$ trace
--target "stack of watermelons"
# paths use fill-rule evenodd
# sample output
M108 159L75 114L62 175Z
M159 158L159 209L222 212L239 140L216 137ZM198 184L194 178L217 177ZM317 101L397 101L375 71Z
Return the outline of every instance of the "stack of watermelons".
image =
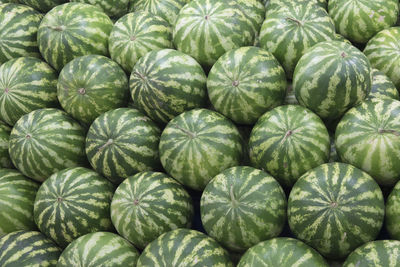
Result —
M69 267L222 267L363 266L400 267L400 50L399 0L49 0L0 0L0 267L48 266Z

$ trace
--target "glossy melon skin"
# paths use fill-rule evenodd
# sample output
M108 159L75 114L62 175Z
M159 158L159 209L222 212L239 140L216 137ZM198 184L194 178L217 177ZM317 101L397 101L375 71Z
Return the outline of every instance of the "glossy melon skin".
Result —
M5 123L1 121L0 122L0 168L12 168L13 166L12 162L9 155L9 140L11 129L12 128Z
M368 95L368 99L377 98L382 98L386 99L387 98L391 99L400 100L399 92L393 83L383 72L379 71L376 69L372 69L371 76L372 74L372 85L370 94Z
M104 12L111 18L119 18L128 13L129 4L129 0L70 0L70 2L77 2L89 4L99 7Z
M398 208L400 204L400 182L398 182L393 189L387 199L386 206L386 219L385 224L387 231L388 229L389 234L392 239L400 240L400 211Z
M20 3L31 7L39 11L44 14L51 10L53 8L64 3L68 2L68 0L15 0L15 1Z

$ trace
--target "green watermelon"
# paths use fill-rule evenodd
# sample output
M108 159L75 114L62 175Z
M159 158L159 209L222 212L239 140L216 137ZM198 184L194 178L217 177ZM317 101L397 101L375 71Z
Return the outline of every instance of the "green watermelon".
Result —
M356 48L346 42L336 41L329 41L317 44L307 51L301 58L296 66L293 78L293 85L296 97L300 104L310 109L325 120L330 121L340 118L348 109L362 102L370 92L372 80L370 63L364 54Z
M59 246L64 248L75 239L88 233L112 230L112 225L110 215L110 206L115 187L106 179L100 176L92 170L81 167L74 167L65 169L55 173L40 186L34 204L34 219L41 232L56 242Z
M85 153L85 129L64 112L57 109L49 108L47 109L40 109L23 116L15 125L10 134L9 147L9 151L10 157L14 165L25 175L37 181L44 181L53 173L66 168L70 167L86 165L87 161Z
M57 95L63 109L67 112L74 118L86 124L91 124L100 114L113 109L126 106L129 98L129 86L128 79L122 68L115 62L105 56L95 55L88 55L73 59L71 62L67 63L60 73L57 86Z
M186 186L196 190L203 190L210 180L222 171L230 167L239 165L244 153L241 136L235 125L230 121L218 113L207 109L196 109L183 113L170 121L162 133L159 146L161 163L166 171L174 178Z
M166 123L176 116L187 110L205 106L207 101L206 82L207 77L199 64L191 57L181 52L170 49L157 50L148 53L140 59L134 67L130 79L130 84L132 99L140 110L156 122L162 123Z
M136 267L163 267L196 266L223 267L233 267L228 254L215 240L198 231L186 229L176 229L162 235L146 247L140 256Z
M242 252L264 240L278 236L281 232L284 226L286 219L286 196L279 184L272 176L260 170L245 166L228 168L212 179L203 191L200 204L201 216L202 224L207 233L225 247L232 251Z
M172 27L163 19L148 12L142 11L127 14L116 22L111 32L109 40L109 49L111 57L114 60L122 66L126 72L131 73L134 66L140 58L150 51L173 47L172 40Z
M42 13L46 13L58 5L68 2L68 0L15 0L22 4L29 6L41 12Z
M264 5L262 4L260 0L232 0L237 3L238 7L243 13L246 19L250 22L251 26L256 38L259 36L260 30L263 23L265 19L266 10Z
M351 253L344 263L342 267L356 267L369 266L396 267L400 266L400 241L392 240L380 240L378 241L370 242L362 246L361 246Z
M341 160L357 167L367 172L381 185L392 186L399 180L400 174L400 167L399 163L400 157L400 122L398 118L400 115L400 101L389 99L374 99L365 102L347 112L338 125L336 131L336 145L338 154Z
M10 3L11 4L0 4L0 11L0 65L5 62L14 58L23 57L25 56L40 57L37 41L37 34L39 25L43 17L40 13L29 7L22 5Z
M128 13L129 5L130 0L70 0L70 2L77 2L89 4L96 6L102 9L109 17L114 18L119 18Z
M11 168L14 166L13 165L10 158L8 150L9 150L9 138L11 130L11 129L8 125L1 121L0 122L0 168Z
M336 31L353 42L360 43L365 43L378 32L395 24L399 13L398 0L359 0L355 1L341 0L329 0L329 13L335 23Z
M371 76L372 74L372 85L370 94L368 95L368 99L376 98L400 100L399 92L398 91L396 87L393 83L383 72L379 71L376 69L372 69Z
M97 232L84 235L73 241L62 253L58 262L57 267L67 267L80 266L87 267L91 266L102 267L133 266L135 266L139 256L139 251L127 241L121 237L115 234L107 232Z
M400 204L400 182L398 182L392 191L387 199L386 206L386 228L388 231L391 237L394 239L400 240L400 208L399 210Z
M349 164L341 163L327 163L313 169L303 175L295 184L289 196L288 203L288 219L290 228L296 237L318 250L323 256L333 259L340 259L345 257L356 248L364 243L375 239L378 235L384 220L384 201L381 189L371 176Z
M284 99L287 84L284 70L272 54L262 49L254 47L242 47L228 52L218 59L210 71L207 81L208 94L211 102L215 109L235 122L241 124L254 124L260 116L270 109L276 106L281 105Z
M95 170L113 182L119 184L126 178L139 172L159 169L160 164L158 148L161 132L158 126L136 109L121 108L104 113L99 116L90 127L86 139L86 153L90 163Z
M260 34L260 46L274 55L282 65L285 70L288 77L291 78L296 65L303 54L311 47L320 42L335 39L335 28L332 20L324 8L318 6L312 1L304 1L300 2L292 1L276 1L271 3L266 14L266 19L262 26Z
M108 16L97 7L88 4L76 3L67 3L56 7L46 14L39 27L38 34L38 41L39 49L44 59L52 66L59 71L70 61L76 57L93 54L108 56L108 38L113 26L113 23Z
M5 267L29 267L38 266L56 267L58 259L61 253L61 249L54 244L51 240L45 237L42 233L35 231L28 231L22 230L20 231L12 232L0 238L0 266Z
M271 267L278 267L276 266L289 267L293 266L302 267L327 267L329 266L322 256L312 248L300 241L292 238L282 237L278 238L275 238L259 243L248 250L242 257L237 267L254 267L258 266Z
M290 187L296 182L299 177L309 170L318 166L328 161L329 157L330 141L328 132L324 124L319 117L307 109L299 105L284 105L276 108L264 114L258 121L254 127L250 136L249 146L250 152L250 158L253 166L264 170L272 175L283 185Z
M137 247L143 249L151 242L156 239L162 234L171 230L179 228L190 228L194 211L191 198L183 186L176 181L165 174L158 172L142 172L126 179L117 189L113 197L111 205L111 218L114 225L119 234L124 237Z
M0 119L12 126L24 115L38 109L49 107L55 107L58 105L57 94L57 72L45 62L39 59L32 57L20 57L9 61L0 66Z
M328 3L327 5L328 0L262 0L265 4L267 6L270 8L274 8L274 4L276 3L280 4L289 2L289 4L292 3L296 3L296 4L312 2L316 4L325 9L327 9ZM271 4L273 5L270 5Z
M33 217L33 209L35 197L39 186L39 184L29 179L16 170L8 169L0 169L0 236L19 230L37 230Z

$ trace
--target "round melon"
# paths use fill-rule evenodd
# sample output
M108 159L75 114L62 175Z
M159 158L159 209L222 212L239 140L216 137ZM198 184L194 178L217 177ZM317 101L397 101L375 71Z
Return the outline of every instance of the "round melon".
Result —
M372 69L371 76L372 74L372 85L370 94L368 95L368 99L376 98L400 100L399 92L393 83L383 72L379 71L376 69Z
M370 92L372 83L370 63L364 54L356 48L346 42L336 41L328 41L317 44L307 51L301 58L296 66L293 78L293 85L296 97L300 104L310 109L323 119L328 121L332 121L341 117L347 110L363 101Z
M288 219L290 228L296 237L318 250L325 258L336 259L342 259L359 246L365 243L376 239L382 226L384 217L384 201L381 189L370 175L352 166L344 163L327 163L313 169L303 175L295 184L289 196L288 203Z
M77 2L89 4L99 7L103 11L110 17L113 18L119 18L128 13L129 5L130 0L70 0L70 2Z
M85 151L85 129L65 112L54 108L40 109L23 116L15 125L10 134L9 147L9 151L10 157L15 167L25 175L33 179L41 182L45 180L53 173L69 167L80 166L85 166L87 162Z
M250 248L241 258L238 267L253 267L257 266L270 267L274 267L278 266L287 267L295 266L302 267L327 267L329 266L325 260L317 251L300 241L292 238L282 237L278 238L274 238L260 243Z
M328 131L320 118L309 110L299 105L284 105L276 108L264 114L258 121L251 132L249 144L250 154L250 158L253 166L264 170L269 173L279 181L284 186L291 187L297 180L302 175L309 170L327 162L329 158L330 142Z
M243 155L242 137L234 124L223 116L216 112L205 109L197 109L183 113L170 121L162 133L159 146L161 162L165 170L174 178L184 185L196 190L203 190L210 180L222 171L230 167L239 165Z
M312 2L315 4L316 4L325 9L327 9L328 4L328 0L262 0L268 8L274 8L275 5L273 4L281 4L286 2L293 3L293 2L297 4L302 3Z
M227 252L213 239L202 233L194 230L184 229L177 229L162 235L146 247L140 256L136 267L167 267L190 266L234 267Z
M398 182L391 192L387 199L386 206L386 228L392 238L395 239L400 240L400 208L399 210L400 204L400 182Z
M20 3L31 7L45 14L53 8L64 3L68 2L68 0L15 0L15 1Z
M254 124L261 115L276 106L281 105L284 99L286 90L286 79L284 70L272 54L262 49L254 47L242 47L228 52L218 59L210 71L207 81L208 94L211 102L215 109L238 124Z
M107 232L97 232L84 235L73 241L62 253L58 261L57 267L87 266L106 267L129 266L135 266L139 256L139 253L136 248L123 238L115 234Z
M0 169L0 236L19 230L37 230L33 217L33 210L34 202L39 185L39 184L22 175L21 173L16 170L8 169Z
M201 218L203 226L207 233L225 247L232 251L242 252L264 240L278 236L281 232L284 226L286 219L286 196L279 184L272 176L260 170L245 166L239 166L231 168L225 170L213 178L203 191L200 204Z
M140 59L134 67L130 79L130 86L132 98L138 108L155 121L161 123L166 123L176 116L187 110L205 106L207 101L206 82L207 78L201 66L191 57L181 52L170 49L157 50L148 53Z
M129 86L128 79L122 68L115 62L105 56L95 55L79 57L74 59L65 66L60 73L57 86L57 95L63 109L70 114L74 118L86 124L91 124L100 114L113 109L126 106L129 98Z
M143 249L150 243L164 233L177 228L190 228L192 222L193 210L192 199L183 186L176 181L165 174L158 172L141 172L134 176L127 178L117 189L112 200L111 207L111 218L114 225L119 234L124 237L137 247Z
M164 49L173 47L172 40L172 27L162 18L148 12L142 11L139 11L130 13L119 19L115 24L111 32L109 40L109 49L111 57L114 60L122 66L126 72L131 73L138 60L147 53L151 51Z
M45 62L39 59L32 57L20 57L9 61L0 66L0 119L12 126L24 115L38 109L49 107L55 107L58 105L57 94L57 79L58 75L56 71Z
M77 57L93 54L108 56L108 38L113 26L113 22L100 8L87 4L73 2L57 6L45 15L39 27L38 34L38 41L39 49L44 59L57 70L60 71L68 62Z
M112 225L110 215L110 206L115 187L106 179L100 176L92 170L81 167L74 167L65 169L55 173L40 186L34 204L34 219L41 232L52 239L61 247L65 248L70 242L83 235L94 232L101 231L108 231L112 230Z
M11 130L11 129L8 125L1 121L0 122L0 168L12 168L13 166L9 154L9 138Z
M353 165L367 172L381 185L388 186L392 186L399 180L400 174L400 166L398 163L400 159L400 122L398 118L400 115L400 101L389 99L374 99L365 102L346 113L338 124L336 131L336 143L338 155L342 161Z

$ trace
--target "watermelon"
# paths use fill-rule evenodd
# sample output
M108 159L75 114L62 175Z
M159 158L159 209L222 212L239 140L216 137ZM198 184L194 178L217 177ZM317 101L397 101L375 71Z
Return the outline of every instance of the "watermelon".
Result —
M400 101L389 99L375 99L365 102L347 112L338 125L336 131L336 145L338 154L341 160L357 167L367 172L381 185L388 186L392 186L399 180L400 174L400 166L398 163L400 159L400 122L398 118L400 115Z
M113 197L111 205L111 218L114 225L119 234L124 237L137 247L143 249L150 243L164 233L177 228L190 228L194 211L191 198L183 186L173 179L163 173L147 171L139 173L126 179L117 189Z
M110 215L110 205L114 191L114 187L111 182L89 169L81 167L72 167L55 173L41 185L37 193L34 205L34 219L41 232L56 242L59 246L64 248L71 242L77 238L88 233L113 230Z
M205 106L207 101L206 82L207 78L201 66L191 57L181 52L170 49L161 49L163 50L153 51L148 53L141 58L134 67L130 79L130 84L132 99L140 110L156 122L162 123L166 123L176 116L187 110Z
M230 167L239 165L244 152L241 135L235 125L223 116L216 112L205 109L196 109L181 114L169 122L161 135L159 149L161 162L165 170L174 178L184 185L196 190L203 190L210 180L222 171Z
M237 267L253 267L257 266L272 267L280 266L317 267L327 267L329 266L322 256L312 248L300 241L292 238L282 237L278 238L274 238L260 243L250 248L242 257Z
M58 5L68 2L68 0L15 0L22 4L29 6L41 12L42 13L46 13Z
M1 121L0 122L0 168L11 168L14 166L13 165L10 158L8 150L9 150L9 138L11 130L11 129L8 125Z
M328 0L262 0L265 4L267 6L270 8L274 8L274 5L269 6L271 5L269 4L274 4L278 2L284 3L286 4L287 2L292 3L297 3L295 4L303 3L314 2L312 3L316 4L325 9L327 8L328 4L327 5Z
M119 107L126 106L129 98L129 86L128 79L122 68L115 62L105 56L95 55L88 55L73 59L71 62L67 63L60 73L57 86L57 95L63 109L67 112L74 118L86 124L90 124L101 114L105 112Z
M284 226L286 219L286 196L279 184L272 176L260 170L251 167L243 166L239 166L226 169L211 180L204 190L200 201L201 217L202 223L207 233L225 247L232 251L242 252L264 240L278 236L281 232Z
M216 61L221 56L226 52L232 49L254 44L255 34L253 20L243 13L243 9L237 1L205 0L195 0L190 2L180 10L173 32L173 40L176 48L184 53L192 56L202 65L206 68L210 68ZM255 12L251 9L249 12Z
M0 236L19 230L37 230L33 217L33 209L35 197L39 186L39 184L29 179L16 170L8 169L0 169Z
M384 215L384 201L381 189L371 176L349 164L341 163L327 163L311 170L302 176L293 187L288 200L288 219L290 228L296 237L318 250L323 256L333 259L342 259L359 246L377 237L383 223Z
M317 44L307 51L301 58L296 66L293 78L293 85L296 97L300 104L310 109L325 120L330 121L340 118L347 110L363 101L367 96L371 89L371 67L369 61L363 53L348 43L339 41L329 41Z
M318 166L328 161L329 157L330 141L328 132L324 124L319 117L307 109L299 105L284 105L276 108L264 114L258 121L254 127L250 136L249 146L252 165L266 171L276 178L282 185L290 187L296 182L299 177L309 170Z
M261 115L276 106L281 105L285 96L286 86L286 79L284 70L272 54L262 49L254 47L242 47L228 52L218 59L210 71L207 81L208 94L211 102L215 109L235 122L241 124L254 124Z
M229 258L229 254L213 239L198 231L186 229L176 229L162 235L146 247L140 256L136 267L169 267L188 266L233 267L233 265Z
M23 230L10 233L0 238L0 266L5 267L24 267L41 266L56 267L58 259L61 253L61 249L54 244L51 240L45 237L42 233L35 231L30 231Z
M130 0L70 0L70 2L77 2L89 4L99 7L103 11L110 17L113 18L119 18L128 13L129 5Z
M115 234L107 232L97 232L84 235L73 241L62 253L58 262L57 267L88 266L95 266L102 267L111 266L109 267L118 266L135 266L139 256L139 251L127 241L121 237Z
M57 96L57 72L45 62L39 59L32 57L20 57L9 61L0 66L0 119L12 126L24 115L38 109L49 107L55 107L58 105Z
M351 253L344 263L342 267L376 266L393 267L400 266L400 241L394 240L380 240L378 241L370 242L362 246L361 246Z
M400 48L399 44L400 40L400 27L393 27L388 29L383 30L370 39L366 46L364 50L364 54L368 57L372 67L377 69L381 71L391 79L398 89L400 89L400 55L398 52Z
M70 61L76 57L93 54L108 56L108 38L113 26L113 23L108 16L97 7L88 4L76 3L72 2L57 6L45 15L39 27L38 34L38 41L39 49L44 59L52 66L59 71Z
M372 1L368 0L359 0L355 1L341 0L330 0L328 5L329 13L335 23L336 31L353 42L360 43L365 43L378 32L395 24L399 13L398 0L376 0Z
M399 92L393 83L383 72L379 71L376 69L372 69L371 76L372 74L372 85L370 94L368 95L368 99L376 98L391 99L400 100Z
M335 39L335 28L333 22L324 8L318 6L312 1L304 1L300 2L292 1L276 1L271 3L267 11L265 20L262 26L260 34L260 46L274 55L282 65L286 72L287 77L291 78L296 65L300 58L306 51L309 48L320 42Z
M173 47L172 40L172 27L162 18L148 12L142 11L132 13L128 14L118 20L115 24L111 32L109 39L109 49L111 57L114 60L122 66L126 72L131 73L135 65L140 58L150 51Z
M260 0L233 0L237 3L238 9L240 9L245 17L250 23L252 29L254 33L254 37L257 38L259 35L261 27L265 19L266 10L264 5L262 4Z
M122 108L104 113L99 116L90 127L86 139L86 154L93 169L113 182L119 184L127 177L142 171L148 171L157 169L161 166L159 158L158 148L161 131L151 120L136 109Z
M387 197L386 208L386 228L388 231L391 237L394 239L400 240L400 208L399 210L400 204L400 182L398 182L391 192L388 198Z
M37 41L37 34L40 23L43 17L40 13L29 7L22 5L10 3L11 4L1 4L0 9L0 65L5 62L14 58L23 57L25 56L40 57Z
M40 109L23 116L15 125L10 134L9 147L9 151L10 157L14 165L25 175L35 180L42 182L55 172L70 167L86 165L87 161L85 153L85 129L64 112L57 109L50 108L46 109Z

